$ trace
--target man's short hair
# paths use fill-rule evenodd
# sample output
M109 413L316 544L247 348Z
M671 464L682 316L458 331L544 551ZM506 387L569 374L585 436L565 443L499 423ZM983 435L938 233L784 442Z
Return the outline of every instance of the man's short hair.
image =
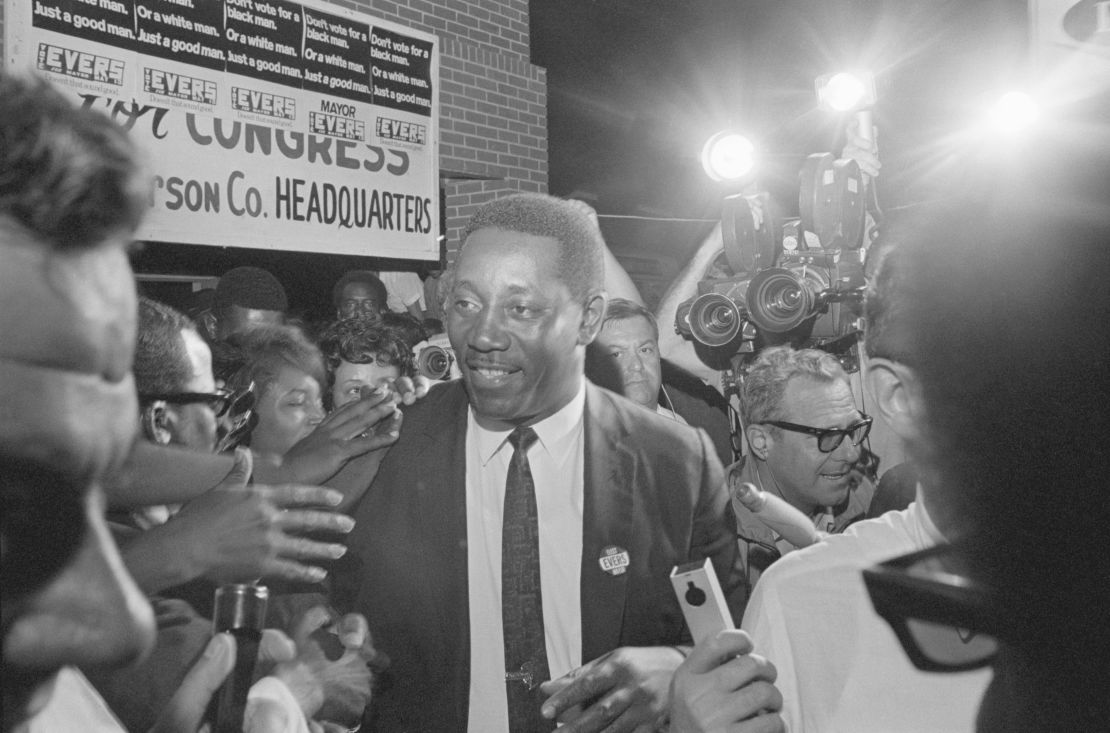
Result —
M42 79L0 75L0 196L0 219L10 219L51 245L62 249L94 246L124 232L128 237L138 224L148 205L149 185L126 133L105 116L80 110Z
M881 253L879 263L871 281L868 285L864 303L864 346L867 356L873 358L886 358L912 365L912 358L905 343L908 335L902 324L906 289L908 285L906 275L905 254L902 248L895 245L886 247Z
M169 306L146 297L140 296L138 308L138 328L133 367L137 391L141 395L175 393L183 390L185 384L193 378L192 365L187 352L182 334L185 330L197 333L195 325L189 318Z
M228 343L242 360L243 366L231 381L233 387L241 388L253 381L258 395L263 394L277 378L283 367L290 367L306 373L316 379L322 389L327 385L327 378L322 353L297 327L286 325L269 325L234 334L228 339Z
M215 298L215 309L218 314L233 305L248 309L285 312L288 308L288 302L285 290L277 278L265 269L249 266L242 266L230 270L222 275L217 284Z
M590 292L595 292L603 289L603 256L604 244L598 229L585 212L568 202L547 194L525 193L500 198L483 205L471 218L465 230L463 250L467 236L482 228L491 228L556 239L561 244L557 259L560 278L577 300L584 301Z
M342 319L331 324L322 331L319 342L328 368L328 387L334 382L334 375L342 360L354 364L378 363L384 365L397 366L403 376L413 376L415 371L413 351L400 334L388 328L372 324L364 319Z
M343 296L343 291L346 286L353 283L362 283L367 285L371 288L380 309L385 309L388 297L387 287L373 272L365 270L353 270L344 273L334 286L332 292L332 301L336 309L340 307Z
M609 300L602 328L604 329L605 325L613 321L622 321L637 318L643 318L647 320L651 327L654 337L658 342L659 334L658 324L654 314L647 308L633 301L622 298L613 298Z
M823 383L831 383L842 380L847 381L848 377L842 366L836 358L826 352L815 349L794 349L787 345L764 348L751 365L741 387L740 402L741 415L745 426L763 423L769 420L784 419L780 408L789 380L796 378L804 378Z

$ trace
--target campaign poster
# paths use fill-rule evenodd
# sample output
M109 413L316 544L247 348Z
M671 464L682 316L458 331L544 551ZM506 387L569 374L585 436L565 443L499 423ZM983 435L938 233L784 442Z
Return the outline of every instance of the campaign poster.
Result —
M414 259L438 259L438 44L435 36L322 2L269 0L9 0L5 4L5 65L11 71L30 70L47 78L80 105L102 110L127 128L145 153L154 177L152 207L137 237L144 240Z

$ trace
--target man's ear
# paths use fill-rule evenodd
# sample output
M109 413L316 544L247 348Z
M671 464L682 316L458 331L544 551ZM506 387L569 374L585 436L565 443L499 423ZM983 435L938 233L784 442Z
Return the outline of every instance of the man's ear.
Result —
M750 449L753 455L760 460L767 460L768 455L773 443L773 437L767 427L761 424L753 424L746 427L745 432Z
M578 341L579 345L587 345L593 341L601 330L607 306L608 298L603 290L589 295L584 306Z
M902 363L883 358L871 358L867 363L866 382L874 401L875 411L897 436L903 440L912 440L917 437L924 414L924 403L915 371L910 367Z
M172 437L172 426L173 418L164 401L159 400L152 403L143 409L141 416L142 428L147 439L160 445L168 445Z

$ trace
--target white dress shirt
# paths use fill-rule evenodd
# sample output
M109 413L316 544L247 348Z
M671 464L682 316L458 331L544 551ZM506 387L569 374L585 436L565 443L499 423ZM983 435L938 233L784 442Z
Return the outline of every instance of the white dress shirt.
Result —
M547 655L552 680L580 666L582 645L580 587L584 502L584 427L585 381L571 402L551 416L532 426L539 438L527 452L536 492L542 601ZM502 524L505 483L514 447L506 441L511 431L489 431L478 425L471 408L466 437L466 484L471 678L468 728L471 733L508 733L501 599Z
M768 658L779 670L776 684L783 697L782 717L791 733L843 731L849 733L945 732L974 731L978 705L992 674L986 669L941 675L917 670L910 662L892 629L874 610L862 577L862 570L875 563L937 545L944 540L918 500L902 511L891 511L878 518L855 523L842 534L830 535L815 545L789 553L769 567L757 582L741 625L753 639L754 652Z

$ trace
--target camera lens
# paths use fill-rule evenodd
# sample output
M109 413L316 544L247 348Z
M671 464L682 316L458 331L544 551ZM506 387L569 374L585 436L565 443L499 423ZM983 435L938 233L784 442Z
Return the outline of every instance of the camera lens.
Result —
M727 296L717 293L707 293L697 298L691 306L688 318L691 333L696 340L708 346L723 346L734 340L740 332L743 320L742 314L737 304Z
M769 268L758 273L751 281L747 295L747 304L751 319L760 328L773 333L782 333L794 329L816 313L816 295L811 289L812 284L795 273L782 268Z
M441 380L449 375L452 362L450 354L440 346L425 346L417 356L416 365L418 372L430 379Z

